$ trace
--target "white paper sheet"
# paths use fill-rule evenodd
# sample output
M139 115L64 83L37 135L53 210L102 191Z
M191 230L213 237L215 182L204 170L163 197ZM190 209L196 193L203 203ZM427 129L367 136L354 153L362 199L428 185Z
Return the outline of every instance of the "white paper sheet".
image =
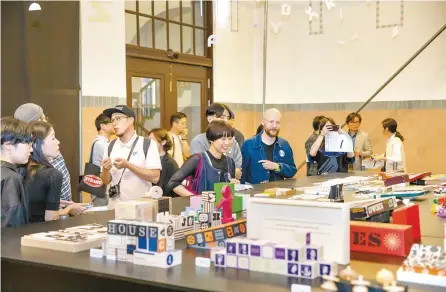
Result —
M328 133L325 137L325 151L328 152L353 152L353 142L351 138L348 134L333 131Z

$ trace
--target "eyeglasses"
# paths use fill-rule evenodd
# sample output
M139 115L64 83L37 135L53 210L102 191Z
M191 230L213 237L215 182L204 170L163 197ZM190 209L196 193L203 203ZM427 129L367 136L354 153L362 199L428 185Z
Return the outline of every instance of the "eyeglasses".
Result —
M129 118L126 116L118 116L116 117L111 119L111 123L114 124L116 121L116 123L120 121L125 118Z

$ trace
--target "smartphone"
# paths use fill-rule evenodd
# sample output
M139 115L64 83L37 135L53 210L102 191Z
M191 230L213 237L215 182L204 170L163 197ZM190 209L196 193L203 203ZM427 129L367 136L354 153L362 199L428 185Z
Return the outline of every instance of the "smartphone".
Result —
M340 129L339 125L332 125L331 127L331 131L339 131L339 127Z

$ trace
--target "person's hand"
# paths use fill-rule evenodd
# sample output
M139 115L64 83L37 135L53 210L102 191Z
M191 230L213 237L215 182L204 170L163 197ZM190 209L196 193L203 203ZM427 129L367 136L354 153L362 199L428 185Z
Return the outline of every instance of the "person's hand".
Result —
M332 130L332 126L328 124L324 124L326 125L321 129L321 135L325 136Z
M110 157L105 158L102 162L102 165L103 169L108 170L106 171L110 171L112 167L112 162Z
M242 175L242 170L240 168L236 168L235 173L235 178L239 180L241 179Z
M269 170L276 170L278 168L279 164L273 162L268 160L259 160L259 163L262 163L263 168Z
M81 204L79 203L73 203L67 208L71 208L70 209L69 213L72 215L76 216L81 214L84 213L87 208Z
M188 128L184 128L181 134L180 133L181 139L187 139L188 132Z
M74 204L74 202L72 201L60 200L60 208L61 208Z
M385 160L385 159L384 155L375 154L374 153L371 157L372 160L379 161Z
M240 184L240 181L236 179L231 179L230 182L236 184Z
M128 160L123 158L116 158L113 163L113 164L117 169L128 168L128 164L129 164Z

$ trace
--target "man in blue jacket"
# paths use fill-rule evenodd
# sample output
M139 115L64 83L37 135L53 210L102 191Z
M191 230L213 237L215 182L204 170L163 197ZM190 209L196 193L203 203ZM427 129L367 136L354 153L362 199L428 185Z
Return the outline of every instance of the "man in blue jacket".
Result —
M296 174L297 170L296 166L294 162L293 152L288 142L284 139L278 137L280 130L281 118L281 114L278 110L273 108L264 112L262 123L264 128L261 133L245 141L242 148L242 155L243 159L242 166L242 175L241 182L244 183L248 182L252 184L262 183L272 181L282 180L286 178L291 178Z

